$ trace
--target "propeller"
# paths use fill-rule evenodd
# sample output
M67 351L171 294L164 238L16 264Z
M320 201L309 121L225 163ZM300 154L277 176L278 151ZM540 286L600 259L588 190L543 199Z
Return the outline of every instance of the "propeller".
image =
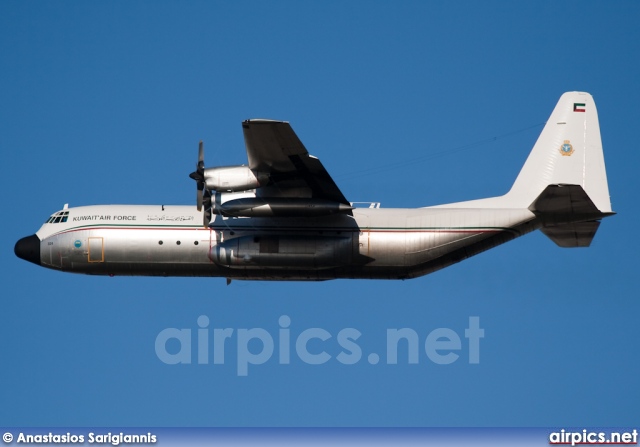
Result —
M202 141L199 142L198 161L196 167L196 171L193 172L188 176L197 182L197 197L196 201L197 205L197 210L202 212L203 202L203 196L205 188L204 175L204 152L203 143Z
M204 208L203 219L203 226L208 227L210 223L212 215L211 206L212 208L212 196L210 191L206 188L204 174L205 167L204 160L204 151L203 142L199 141L198 160L196 166L196 170L189 175L189 177L196 181L197 187L197 193L196 202L198 211L202 211Z

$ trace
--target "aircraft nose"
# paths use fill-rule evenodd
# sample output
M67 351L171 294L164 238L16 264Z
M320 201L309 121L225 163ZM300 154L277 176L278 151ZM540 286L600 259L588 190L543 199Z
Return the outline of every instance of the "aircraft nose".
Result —
M41 265L40 248L40 240L35 234L30 236L25 237L17 241L15 245L14 250L15 254L20 258L33 263L37 265Z

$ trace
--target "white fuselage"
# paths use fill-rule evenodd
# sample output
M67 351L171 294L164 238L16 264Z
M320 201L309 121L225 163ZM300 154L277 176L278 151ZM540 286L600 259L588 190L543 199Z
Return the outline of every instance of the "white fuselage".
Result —
M526 209L466 209L444 208L390 209L355 209L352 216L341 214L320 217L282 218L230 218L216 216L207 229L202 224L202 213L192 206L127 205L104 205L69 208L58 213L35 234L40 242L40 265L68 272L102 275L216 276L234 279L271 279L316 280L339 278L374 278L401 279L419 276L439 269L536 229L535 214Z

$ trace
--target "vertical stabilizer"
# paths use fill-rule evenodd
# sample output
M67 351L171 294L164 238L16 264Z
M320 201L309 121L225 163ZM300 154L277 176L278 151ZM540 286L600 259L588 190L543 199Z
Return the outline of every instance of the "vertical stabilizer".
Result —
M511 189L505 197L510 202L526 207L533 203L548 185L580 185L600 212L605 213L611 212L611 207L597 112L594 100L590 94L585 92L568 92L562 95Z

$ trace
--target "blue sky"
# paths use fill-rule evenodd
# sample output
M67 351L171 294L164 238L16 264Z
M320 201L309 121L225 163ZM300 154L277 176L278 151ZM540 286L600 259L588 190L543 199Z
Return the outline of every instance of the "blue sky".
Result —
M640 4L631 1L601 2L33 2L0 2L0 169L4 203L0 348L0 421L5 425L48 426L620 426L637 424L639 396L637 246L634 223L638 221L637 124L640 118ZM332 281L321 283L226 282L218 278L107 278L70 275L38 268L13 256L14 241L33 232L62 204L192 204L195 198L192 172L200 139L205 141L207 166L246 162L240 122L250 117L288 120L311 153L319 157L350 201L380 201L385 208L423 206L500 195L508 190L561 93L572 90L590 91L598 108L613 208L619 214L604 221L590 249L559 249L539 231L432 275L408 281ZM311 348L330 353L332 361L312 366L292 356L291 365L280 365L276 356L239 378L233 350L222 365L166 365L153 349L157 335L166 328L197 330L200 315L208 316L211 328L262 328L277 338L280 316L289 316L292 338L308 328L323 328L334 337ZM408 364L401 350L398 365L368 364L367 354L384 351L386 330L411 327L423 342L432 330L447 327L461 336L460 359L449 365L436 365L421 351L419 364ZM336 336L345 327L359 330L363 359L353 366L338 363ZM469 364L464 331L475 315L485 331L479 364Z

